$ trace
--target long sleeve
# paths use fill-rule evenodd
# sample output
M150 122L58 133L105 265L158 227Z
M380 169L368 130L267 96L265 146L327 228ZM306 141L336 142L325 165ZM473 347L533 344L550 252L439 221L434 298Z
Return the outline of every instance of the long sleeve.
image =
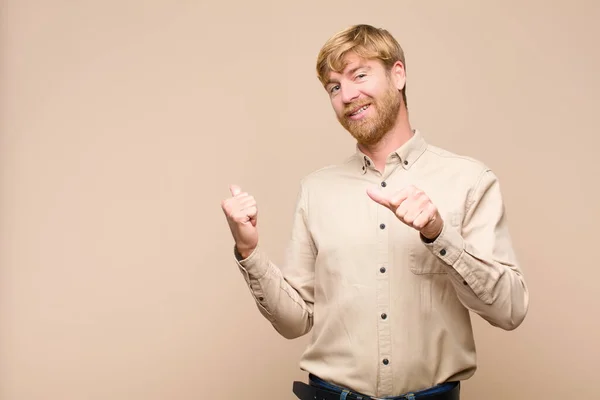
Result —
M241 259L235 250L235 260L261 313L283 337L290 339L299 337L311 331L313 321L314 287L314 267L316 252L307 224L307 212L305 191L302 186L297 199L293 220L291 237L286 249L284 262L281 269L271 261L260 245L245 259Z
M470 194L461 230L449 224L445 224L442 232L434 242L425 244L430 250L450 267L450 276L460 300L465 307L478 314L494 326L507 330L512 330L519 326L525 318L529 303L529 293L513 249L505 214L505 210L498 179L493 172L487 169L482 174Z

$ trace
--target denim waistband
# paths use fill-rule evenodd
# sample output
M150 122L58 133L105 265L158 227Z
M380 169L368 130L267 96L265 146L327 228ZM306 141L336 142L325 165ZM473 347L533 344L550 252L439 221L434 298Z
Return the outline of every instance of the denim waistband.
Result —
M392 400L398 400L405 399L410 394L414 396L423 396L436 394L441 393L452 390L460 382L446 382L429 388L417 391L411 392L406 393L398 396L385 397L385 399ZM313 374L309 374L309 378L311 382L317 386L328 389L333 390L340 393L345 390L347 390L360 395L367 396L349 389L338 386L329 382L325 381Z

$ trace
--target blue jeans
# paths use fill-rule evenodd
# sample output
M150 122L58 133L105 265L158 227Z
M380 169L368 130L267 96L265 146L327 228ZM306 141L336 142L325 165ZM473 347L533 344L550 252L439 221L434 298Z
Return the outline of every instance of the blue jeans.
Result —
M446 392L457 386L460 383L456 382L448 382L426 389L414 392L410 392L399 396L387 397L385 399L393 400L414 399L418 399L419 396L423 396ZM346 395L343 391L360 394L338 386L331 383L327 382L312 374L309 374L309 378L312 385L326 389L332 390L340 393L340 400L345 400Z

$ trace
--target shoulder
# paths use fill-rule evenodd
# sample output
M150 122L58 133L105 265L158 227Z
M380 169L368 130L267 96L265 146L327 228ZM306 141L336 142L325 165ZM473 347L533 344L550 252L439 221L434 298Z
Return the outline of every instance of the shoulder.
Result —
M428 144L425 152L428 157L437 161L442 165L449 167L459 168L465 171L470 171L481 172L490 169L482 160L466 155L456 153L432 144Z
M474 157L450 151L444 148L432 144L428 144L424 154L424 162L433 165L439 170L451 175L473 180L474 185L485 176L494 176L491 167L483 161Z
M343 181L343 180L352 176L356 176L356 172L361 168L356 156L352 155L341 162L336 164L327 165L310 172L301 179L301 186L304 188L311 188L323 185L334 185Z

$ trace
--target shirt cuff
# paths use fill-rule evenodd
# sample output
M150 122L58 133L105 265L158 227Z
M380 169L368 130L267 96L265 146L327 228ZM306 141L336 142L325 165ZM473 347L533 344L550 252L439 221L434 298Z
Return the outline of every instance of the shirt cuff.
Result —
M445 223L441 232L435 240L431 242L422 239L422 241L427 248L435 255L449 266L453 266L460 257L464 250L464 240L457 230Z
M248 278L259 279L263 277L267 273L269 265L269 261L266 255L262 251L262 249L258 245L248 257L244 259L234 246L234 254L235 260L239 268L244 271Z

